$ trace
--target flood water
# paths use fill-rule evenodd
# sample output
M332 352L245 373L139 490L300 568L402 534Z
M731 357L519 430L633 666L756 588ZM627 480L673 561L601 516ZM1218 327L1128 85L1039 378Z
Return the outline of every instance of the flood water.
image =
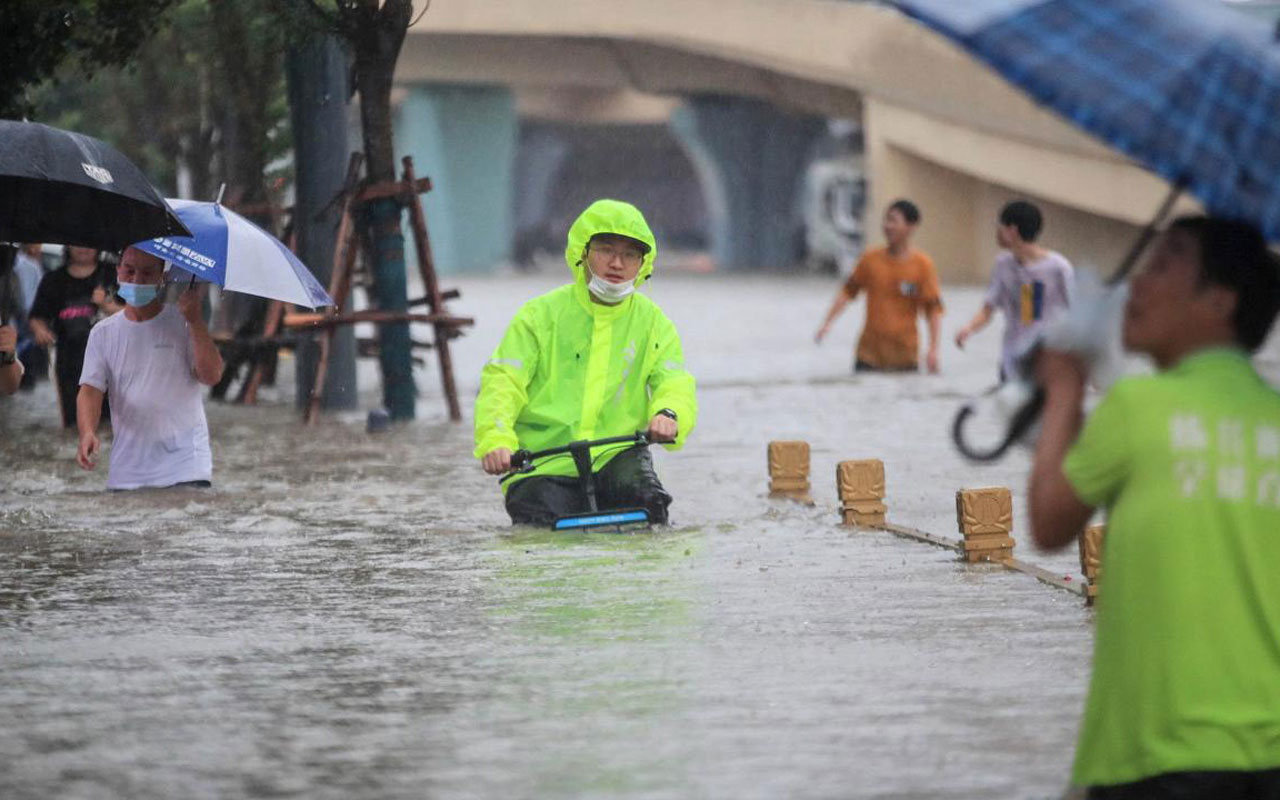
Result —
M659 275L653 293L682 332L688 363L700 382L701 422L684 452L656 456L674 503L672 528L640 535L563 535L509 527L496 486L471 459L470 405L481 365L520 302L562 280L554 271L532 276L445 281L464 292L451 309L479 320L454 351L468 422L446 422L433 358L419 373L419 421L382 434L366 434L362 412L330 417L314 430L297 424L287 378L277 401L249 408L209 405L216 489L104 494L105 457L94 474L75 467L75 439L59 430L50 388L0 402L0 797L613 798L1053 797L1065 789L1089 667L1093 622L1078 597L997 567L961 565L950 551L838 525L833 465L847 457L885 460L890 521L955 537L954 491L963 486L1006 485L1016 491L1018 556L1066 575L1080 571L1074 553L1037 555L1024 538L1025 452L980 470L959 460L946 433L958 400L992 382L999 343L998 323L962 353L946 342L942 376L852 377L848 368L862 311L853 308L821 348L811 338L836 286L832 279ZM805 439L813 445L813 508L766 498L765 445L769 439ZM981 303L977 289L948 292L947 338Z

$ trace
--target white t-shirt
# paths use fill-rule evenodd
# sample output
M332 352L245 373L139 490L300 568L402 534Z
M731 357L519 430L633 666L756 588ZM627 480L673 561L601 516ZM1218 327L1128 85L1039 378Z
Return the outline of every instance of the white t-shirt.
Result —
M1015 359L1027 342L1036 338L1047 323L1066 311L1070 305L1074 274L1072 264L1057 251L1048 251L1041 259L1026 265L1021 265L1010 251L1002 251L996 258L985 301L989 305L1002 311L1006 322L1002 351L1001 374L1007 377L1013 375Z
M187 481L212 480L212 463L207 424L203 404L203 388L194 375L194 346L186 321L175 306L165 306L158 316L144 322L131 321L122 310L96 325L90 333L80 382L109 394L113 435L107 489L130 489L169 486Z

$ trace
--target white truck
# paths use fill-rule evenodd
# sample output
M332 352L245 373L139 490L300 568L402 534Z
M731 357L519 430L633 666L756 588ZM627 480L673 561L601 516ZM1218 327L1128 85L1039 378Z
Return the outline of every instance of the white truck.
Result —
M836 158L818 159L811 163L805 174L803 198L803 217L805 225L805 265L812 271L834 274L850 270L861 253L864 243L862 214L866 189L865 173L861 156L845 156Z

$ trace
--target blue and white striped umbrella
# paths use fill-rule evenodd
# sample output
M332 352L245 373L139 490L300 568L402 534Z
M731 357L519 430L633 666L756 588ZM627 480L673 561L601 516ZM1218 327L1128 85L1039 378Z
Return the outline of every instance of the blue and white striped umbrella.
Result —
M1280 47L1271 40L1270 29L1213 0L893 0L892 4L958 43L1037 100L1173 183L1188 188L1212 214L1254 222L1269 240L1280 241Z
M172 236L141 241L132 246L168 261L175 267L229 290L315 308L334 304L332 299L304 264L279 240L251 222L217 203L175 199L167 199L168 204L195 236L191 237Z

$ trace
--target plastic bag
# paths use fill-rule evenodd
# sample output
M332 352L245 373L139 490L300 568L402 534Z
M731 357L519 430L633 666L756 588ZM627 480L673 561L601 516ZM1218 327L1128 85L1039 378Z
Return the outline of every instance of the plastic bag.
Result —
M1070 307L1067 312L1047 324L1039 346L1076 355L1084 361L1092 384L1103 391L1122 376L1125 370L1122 340L1122 329L1125 307L1128 297L1128 283L1109 286L1092 269L1076 269L1076 279Z

